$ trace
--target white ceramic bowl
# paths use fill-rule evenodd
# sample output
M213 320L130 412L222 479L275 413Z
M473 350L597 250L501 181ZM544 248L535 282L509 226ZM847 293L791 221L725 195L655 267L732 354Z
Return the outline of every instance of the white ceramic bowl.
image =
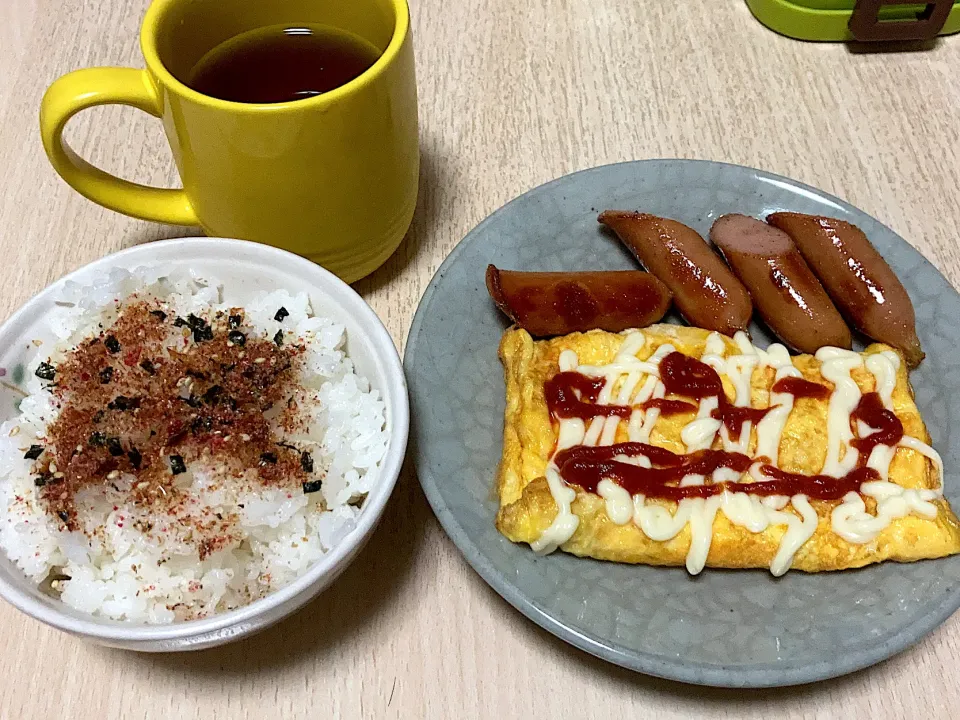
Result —
M136 246L101 259L54 283L29 301L0 328L0 367L13 368L37 351L32 339L51 335L44 331L44 317L52 308L66 279L85 284L113 268L131 269L142 266L182 267L215 277L224 283L224 299L240 306L255 293L281 288L308 293L315 313L324 315L346 325L347 351L360 375L365 376L384 398L390 439L381 466L380 483L369 493L355 530L297 581L245 607L204 619L163 625L147 625L114 621L84 614L44 594L0 551L0 595L25 613L49 625L100 644L129 649L156 652L200 649L219 645L262 630L300 608L329 585L349 565L372 534L397 481L407 443L409 418L407 389L397 350L380 320L362 298L336 276L313 263L291 253L245 241L208 238L184 238ZM15 416L15 394L7 387L0 389L0 421Z

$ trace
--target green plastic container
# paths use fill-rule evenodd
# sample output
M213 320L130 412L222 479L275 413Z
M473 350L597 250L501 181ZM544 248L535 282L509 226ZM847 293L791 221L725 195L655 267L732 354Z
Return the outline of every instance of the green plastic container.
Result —
M894 41L931 39L937 35L947 35L960 32L960 1L912 4L902 3L891 4L889 0L746 0L748 6L758 20L778 33L801 40L838 42L857 41Z

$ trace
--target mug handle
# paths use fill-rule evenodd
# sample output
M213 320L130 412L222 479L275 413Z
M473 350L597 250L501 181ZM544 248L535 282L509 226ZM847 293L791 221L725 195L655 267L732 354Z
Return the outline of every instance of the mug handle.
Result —
M161 117L161 103L151 79L145 70L106 67L85 69L72 72L57 79L46 92L41 103L40 122L43 146L56 172L73 188L83 196L107 208L142 219L177 225L200 225L199 220L183 189L167 189L150 187L124 180L101 170L80 157L64 140L62 135L67 122L78 112L94 106L116 104L133 106L155 117Z

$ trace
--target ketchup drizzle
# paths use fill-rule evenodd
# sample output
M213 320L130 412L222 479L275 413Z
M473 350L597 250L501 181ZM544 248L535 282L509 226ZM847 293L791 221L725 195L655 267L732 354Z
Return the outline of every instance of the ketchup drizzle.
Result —
M726 399L725 395L721 394L718 399L719 403L718 407L711 412L711 417L720 420L725 425L732 436L739 436L744 422L750 421L756 424L773 408L757 408L734 406Z
M652 409L656 409L660 411L661 416L665 417L680 414L697 411L697 407L691 403L685 401L660 398L654 398L641 403L640 408L645 411Z
M723 466L742 473L746 471L753 461L746 455L718 450L705 450L685 455L677 455L663 449L639 443L621 443L615 445L595 447L580 446L559 452L554 460L562 477L567 483L577 485L588 492L595 493L601 480L610 479L632 494L642 494L652 497L677 500L687 497L706 497L722 490L721 485L710 485L681 487L667 483L678 482L687 475L708 475ZM619 455L646 455L654 467L646 468L613 459Z
M841 499L849 492L859 492L860 485L866 482L880 480L880 473L872 468L860 467L839 478L823 475L806 475L788 472L774 466L764 465L761 469L761 473L773 479L762 483L737 484L736 489L755 494L764 495L774 494L791 496L800 493L812 498L823 500L834 500Z
M831 394L831 390L824 385L801 378L795 377L785 377L776 381L772 387L771 391L778 393L785 393L793 395L795 399L806 398L811 398L823 400L829 398Z
M882 445L893 447L897 445L904 436L904 431L902 423L896 415L885 408L878 393L872 392L863 395L851 416L851 422L862 421L876 431L866 436L853 439L850 444L860 452L859 463L865 464L875 446Z
M725 482L681 487L675 484L688 475L708 475L723 467L742 473L746 472L754 461L744 454L719 450L706 450L684 455L677 455L665 449L640 443L621 443L616 445L594 447L578 446L559 452L554 459L565 482L578 486L588 492L595 493L601 480L609 479L627 490L631 495L642 494L648 497L675 501L695 497L706 498L727 490L764 496L805 494L809 497L822 500L839 500L849 492L858 492L862 483L881 479L879 473L871 468L860 467L839 478L823 475L806 475L788 472L770 465L761 466L761 473L771 480L752 482ZM632 456L646 455L654 467L646 468L613 459L618 456Z
M723 394L721 378L713 368L698 360L675 351L663 358L659 364L660 372L660 378L664 385L666 393L698 399L714 396L719 396Z
M605 383L604 378L591 378L576 372L561 372L549 380L543 388L549 412L557 418L577 418L588 419L600 416L610 416L629 417L633 411L630 407L622 406L596 404L596 400Z
M881 479L878 471L863 466L873 448L879 445L895 446L903 436L903 426L895 414L883 407L879 393L865 393L851 416L851 422L861 420L876 431L865 437L855 438L850 444L862 453L859 466L842 477L792 473L764 463L759 471L770 480L747 482L724 482L680 487L678 483L688 475L708 476L722 467L744 474L756 460L740 453L709 449L682 455L649 444L632 442L603 446L576 446L556 453L554 461L564 481L594 494L603 478L615 482L631 494L676 501L695 497L706 498L727 490L763 496L803 494L819 500L838 500L850 492L858 492L863 483ZM719 405L710 415L722 421L731 434L739 435L746 420L757 424L772 408L735 407L725 396L720 375L707 364L678 352L671 352L660 362L660 374L666 393L694 399L717 396ZM605 380L591 378L576 372L562 372L546 383L545 394L550 412L557 418L612 416L629 417L631 407L595 404ZM827 386L800 378L790 377L777 380L771 391L791 394L796 398L827 399L832 392ZM695 405L686 401L659 398L645 401L640 407L645 410L657 408L665 415L696 411ZM653 467L646 468L614 459L618 456L635 457L641 455L647 457Z
M568 461L574 461L595 462L608 461L619 455L634 457L642 455L647 457L653 465L661 467L675 467L682 463L683 457L664 448L639 442L627 442L604 446L589 446L579 445L558 452L554 459L557 466L561 467Z
M732 435L739 435L745 421L750 421L757 424L772 408L755 408L734 406L726 397L723 391L721 378L714 368L700 361L677 352L671 352L660 362L660 374L667 393L699 399L712 396L718 396L718 408L712 411L711 417L720 420Z

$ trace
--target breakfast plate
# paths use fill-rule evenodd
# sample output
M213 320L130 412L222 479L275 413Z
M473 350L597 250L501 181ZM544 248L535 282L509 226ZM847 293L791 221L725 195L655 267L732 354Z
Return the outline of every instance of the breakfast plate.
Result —
M960 608L960 557L906 564L891 562L859 570L814 574L793 571L777 579L764 570L709 570L693 578L681 568L660 568L600 562L560 553L540 555L499 535L494 523L498 508L495 486L503 429L504 389L497 347L509 321L499 313L483 286L486 266L535 271L634 270L637 263L612 235L597 224L597 213L608 208L633 209L678 220L705 236L716 218L731 212L760 218L783 210L848 220L861 228L903 282L916 310L917 331L927 357L911 375L917 405L946 468L943 479L945 499L956 504L960 495L960 434L951 431L959 411L948 402L960 382L951 355L960 341L960 330L952 320L960 311L960 296L943 276L909 244L869 215L830 195L788 179L744 167L702 161L651 160L600 167L567 176L530 191L493 214L466 237L441 266L421 302L407 342L405 366L411 391L412 448L421 484L444 529L478 573L511 604L547 630L587 652L633 670L685 682L730 687L786 686L829 678L869 666L913 644ZM762 349L776 340L765 326L755 322L749 326L753 342Z

